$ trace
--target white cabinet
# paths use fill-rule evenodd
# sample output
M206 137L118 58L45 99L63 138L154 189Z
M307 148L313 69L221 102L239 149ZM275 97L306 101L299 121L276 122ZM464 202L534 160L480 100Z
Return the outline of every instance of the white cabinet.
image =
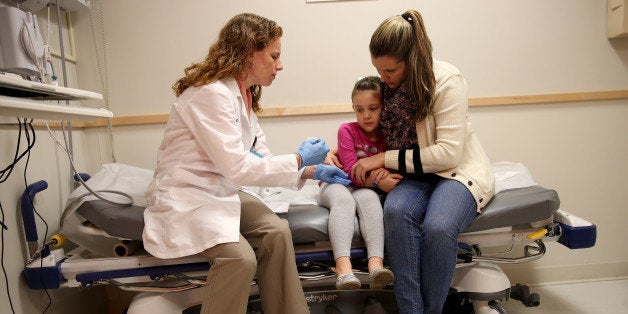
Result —
M628 37L628 9L627 4L628 0L608 0L607 9L607 34L608 38L615 38Z

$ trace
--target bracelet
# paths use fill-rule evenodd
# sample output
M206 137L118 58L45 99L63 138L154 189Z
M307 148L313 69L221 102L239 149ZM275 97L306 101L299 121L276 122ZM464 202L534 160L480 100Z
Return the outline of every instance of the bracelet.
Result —
M373 180L372 184L373 184L374 187L378 188L378 184L377 180Z

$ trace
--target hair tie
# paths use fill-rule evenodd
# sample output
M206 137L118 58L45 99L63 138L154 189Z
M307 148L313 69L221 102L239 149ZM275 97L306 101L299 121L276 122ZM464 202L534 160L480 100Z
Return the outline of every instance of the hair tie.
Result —
M410 22L412 21L412 17L408 14L406 13L404 13L400 16L403 18L407 21Z

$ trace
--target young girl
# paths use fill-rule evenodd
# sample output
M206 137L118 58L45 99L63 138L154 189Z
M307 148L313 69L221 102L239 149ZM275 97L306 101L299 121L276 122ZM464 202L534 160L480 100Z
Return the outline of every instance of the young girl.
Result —
M321 205L330 209L328 229L336 264L335 270L337 275L336 287L341 290L356 289L360 288L362 282L353 274L350 258L350 251L354 230L354 222L357 209L361 233L367 247L368 256L369 284L371 289L381 289L393 282L393 272L383 267L384 239L384 232L382 210L379 196L373 187L388 192L394 188L401 178L399 174L391 174L383 168L371 171L371 178L366 185L359 184L351 177L353 184L347 187L340 184L332 184L322 183L319 201ZM341 125L338 132L338 156L345 172L350 173L353 165L361 158L366 157L385 150L386 144L380 130L380 113L382 109L381 98L381 83L378 77L371 76L361 79L355 84L352 94L353 109L356 114L357 122L347 123Z

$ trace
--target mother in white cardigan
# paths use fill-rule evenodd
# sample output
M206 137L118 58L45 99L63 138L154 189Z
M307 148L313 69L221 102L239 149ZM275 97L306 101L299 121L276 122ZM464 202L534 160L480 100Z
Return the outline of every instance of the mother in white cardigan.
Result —
M466 84L458 69L448 63L433 60L431 43L426 33L421 15L416 11L410 10L399 16L390 17L381 23L372 36L370 46L371 59L384 84L383 105L381 124L388 147L388 151L358 161L353 168L353 176L365 181L370 170L383 167L400 172L405 178L387 195L384 205L384 220L387 255L395 277L394 287L400 313L441 313L455 268L458 236L473 220L494 194L494 179L490 169L490 162L471 127L468 117L468 100Z

